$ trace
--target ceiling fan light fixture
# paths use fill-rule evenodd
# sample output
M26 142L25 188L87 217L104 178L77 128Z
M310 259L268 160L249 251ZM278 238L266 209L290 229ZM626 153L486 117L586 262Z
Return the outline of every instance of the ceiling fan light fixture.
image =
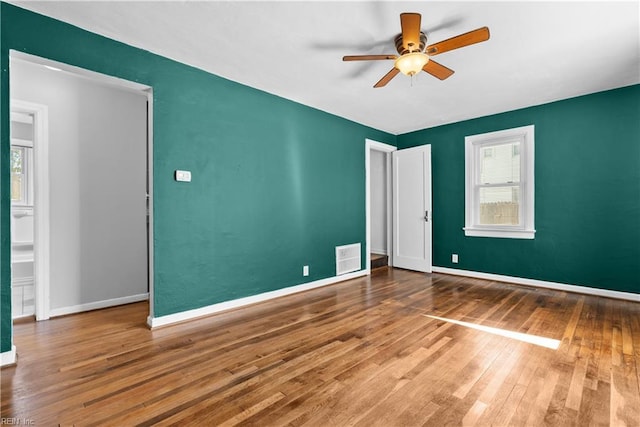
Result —
M427 64L429 60L429 56L427 54L420 52L413 52L411 53L407 53L397 58L395 62L395 67L401 72L406 75L412 76L421 71L423 67Z

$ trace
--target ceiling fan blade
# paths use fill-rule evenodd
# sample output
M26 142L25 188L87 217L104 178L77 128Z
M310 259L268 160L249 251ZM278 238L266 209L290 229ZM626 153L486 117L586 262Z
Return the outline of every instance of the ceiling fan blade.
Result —
M394 67L374 85L374 88L378 88L384 86L400 72L397 68Z
M405 50L413 51L420 48L420 35L421 15L417 13L403 13L400 15L402 32L402 42Z
M428 63L423 67L423 71L424 71L441 80L444 80L452 75L455 72L447 67L446 67L441 64L430 59Z
M488 40L490 36L488 27L484 27L465 33L431 45L426 47L426 53L431 56L437 55L445 52L463 47Z
M351 61L372 60L394 60L398 57L395 55L349 55L343 57L343 61Z

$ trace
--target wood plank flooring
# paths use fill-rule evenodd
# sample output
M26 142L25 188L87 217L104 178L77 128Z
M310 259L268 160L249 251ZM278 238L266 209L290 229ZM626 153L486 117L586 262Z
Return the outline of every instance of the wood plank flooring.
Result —
M383 254L370 253L370 269L373 270L379 268L387 267L388 265L388 256Z
M18 366L1 369L1 417L32 421L36 425L157 425L358 426L487 425L505 426L576 425L640 426L640 303L615 300L438 274L423 274L394 269L379 269L373 275L225 313L151 331L145 325L147 304L139 303L38 322L16 324L14 330L19 359ZM557 340L557 350L495 334L498 329ZM434 316L497 329L484 331L427 316Z

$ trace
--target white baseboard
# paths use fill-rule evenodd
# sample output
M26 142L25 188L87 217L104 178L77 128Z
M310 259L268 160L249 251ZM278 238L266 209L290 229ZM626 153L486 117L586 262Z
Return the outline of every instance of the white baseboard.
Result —
M94 302L59 308L55 309L51 309L49 315L53 317L71 314L104 308L137 302L147 300L150 298L148 293L141 294L124 297L116 298Z
M256 295L223 302L199 308L173 314L157 317L148 316L147 323L151 329L214 314L233 309L284 296L325 286L355 278L367 275L368 269L358 271L289 287Z
M6 352L0 353L0 366L8 366L16 364L16 348L13 344L11 350Z
M381 255L387 255L387 251L382 249L376 249L372 248L370 252L373 253Z
M545 288L564 291L605 297L640 302L640 294L595 288L590 287L531 279L495 274L433 266L432 272L463 276L505 282L535 287Z

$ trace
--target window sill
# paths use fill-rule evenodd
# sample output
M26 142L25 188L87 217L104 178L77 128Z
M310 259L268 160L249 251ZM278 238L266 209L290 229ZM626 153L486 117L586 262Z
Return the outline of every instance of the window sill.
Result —
M33 210L33 206L23 205L13 205L11 211L12 216L15 218L19 218L27 216L33 216L34 214Z
M465 231L465 236L476 237L506 238L517 239L534 239L536 230L511 230L489 229L482 229L466 227L462 229Z

